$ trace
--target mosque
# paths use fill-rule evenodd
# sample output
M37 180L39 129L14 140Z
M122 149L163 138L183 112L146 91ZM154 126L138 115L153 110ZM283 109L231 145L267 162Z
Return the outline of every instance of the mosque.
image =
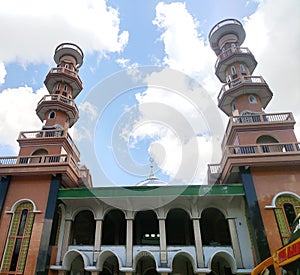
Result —
M54 60L57 66L49 70L44 82L49 93L37 103L36 114L44 124L41 130L19 132L18 142L20 147L19 154L13 157L0 157L0 275L64 274L77 275L142 275L171 274L175 275L208 274L220 275L241 274L251 274L255 267L270 258L275 264L269 268L270 274L300 274L300 237L291 239L300 210L300 144L297 140L294 131L295 120L292 113L266 113L265 109L271 100L273 93L262 76L251 75L258 64L248 47L242 47L245 37L244 27L237 19L226 19L215 25L209 35L210 46L216 55L215 73L222 85L218 98L218 106L228 117L228 122L222 143L222 157L220 163L208 165L208 183L204 185L169 185L156 178L152 172L147 179L134 186L126 187L94 187L88 168L80 163L80 153L68 131L79 119L79 112L74 100L82 89L82 82L79 76L79 69L83 63L84 54L78 46L70 43L61 44L55 49Z

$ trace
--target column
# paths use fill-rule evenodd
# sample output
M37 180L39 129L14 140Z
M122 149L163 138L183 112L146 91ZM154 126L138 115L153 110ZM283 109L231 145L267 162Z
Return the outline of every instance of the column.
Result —
M203 252L202 241L201 236L200 223L199 219L193 219L193 223L194 235L195 240L196 254L197 266L200 267L204 267L204 261Z
M62 261L64 256L67 251L69 243L69 239L71 228L72 220L66 220L65 222L65 226L64 231L62 247L61 258L61 263Z
M159 225L160 243L160 260L162 265L165 264L167 264L167 252L166 237L165 220L166 219L159 219Z
M97 219L96 222L95 234L94 247L94 259L93 257L94 264L95 264L97 260L100 253L101 246L102 232L102 226L103 222L102 219Z
M126 220L127 222L126 239L126 265L128 268L128 266L132 267L133 253L133 219L128 219Z
M233 250L237 265L237 268L243 268L242 257L241 258L241 253L239 245L238 237L236 229L235 220L235 218L228 218L228 222L231 239Z

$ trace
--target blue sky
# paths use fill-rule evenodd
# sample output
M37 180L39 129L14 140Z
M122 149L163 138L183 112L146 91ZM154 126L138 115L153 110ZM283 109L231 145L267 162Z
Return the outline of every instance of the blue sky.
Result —
M248 47L256 57L259 65L253 75L263 75L275 95L266 112L284 112L293 111L296 119L300 122L298 76L299 76L300 8L297 0L260 0L244 1L240 0L180 1L122 1L118 0L106 1L95 0L83 1L40 1L0 0L0 34L2 38L0 45L0 156L16 155L18 151L17 136L20 131L33 131L41 128L41 124L34 112L37 102L46 92L43 81L50 68L56 66L52 58L56 45L67 41L74 42L82 48L85 54L84 63L80 71L80 76L84 84L84 89L75 100L81 111L81 118L78 129L70 131L77 138L83 160L90 168L90 150L94 150L97 164L92 170L94 185L133 185L147 177L149 170L149 156L153 157L157 176L163 180L176 183L186 180L198 183L205 182L206 167L209 162L217 162L220 155L218 140L213 140L219 130L214 128L205 113L183 99L184 95L146 85L156 83L155 74L147 78L145 85L127 90L123 90L115 97L98 87L114 84L115 79L122 79L128 75L124 70L129 68L131 76L138 77L139 69L145 66L156 66L162 70L169 69L178 71L199 82L211 100L208 104L215 111L217 103L216 99L221 86L214 72L214 64L216 57L208 45L207 37L210 30L216 23L226 18L236 18L244 24L247 36L243 46ZM185 136L182 144L181 131L188 131L178 122L163 114L167 107L176 110L176 114L187 118L188 124L192 126L194 137ZM181 169L185 154L198 162L197 166L187 170ZM85 115L96 118L92 129L87 129L88 133L82 131ZM228 118L221 112L217 127L223 131ZM92 135L92 147L85 148L81 138ZM92 93L97 93L97 102L89 102ZM299 141L300 131L298 125L295 130ZM114 143L114 134L120 138L119 142ZM153 113L161 115L154 122ZM170 72L173 77L177 72Z

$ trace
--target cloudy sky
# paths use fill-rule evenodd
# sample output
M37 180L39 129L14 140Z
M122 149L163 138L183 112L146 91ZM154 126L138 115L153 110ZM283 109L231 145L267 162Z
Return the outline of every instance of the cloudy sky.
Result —
M275 95L265 112L293 112L298 124L294 130L300 140L300 93L297 81L300 74L299 64L300 36L300 4L298 0L226 0L147 1L57 0L48 1L26 0L0 0L0 156L16 155L18 151L17 135L21 131L31 131L40 129L42 124L35 114L36 104L47 91L43 85L44 79L50 68L55 66L53 55L55 47L63 42L73 42L81 47L85 55L84 64L80 70L80 76L84 84L84 89L76 99L81 112L77 128L71 130L80 147L82 159L92 170L94 185L98 186L113 183L119 185L134 185L149 175L149 156L153 158L156 175L163 180L175 183L186 180L201 183L205 181L206 167L209 162L218 162L220 135L226 126L227 118L222 112L215 115L218 95L221 85L214 73L214 65L216 57L210 48L207 38L210 29L218 22L226 18L236 18L242 22L246 31L246 39L243 45L251 50L259 63L253 75L262 75ZM201 94L199 102L190 94L182 93L186 76L193 85L190 91ZM131 86L125 86L128 75L131 79ZM119 88L118 93L113 90L114 83ZM187 163L198 163L188 167ZM145 85L134 85L138 82Z

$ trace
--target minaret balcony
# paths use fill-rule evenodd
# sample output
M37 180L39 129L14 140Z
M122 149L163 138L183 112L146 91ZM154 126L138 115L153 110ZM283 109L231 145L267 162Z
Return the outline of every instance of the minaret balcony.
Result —
M70 187L74 187L74 183L78 184L77 183L80 177L80 173L78 165L74 159L70 155L64 154L58 155L42 155L20 156L4 157L0 157L0 176L6 176L12 174L21 176L26 175L26 176L30 175L63 174L63 181Z
M265 108L271 99L273 94L269 87L265 81L262 76L241 76L223 85L218 96L218 106L229 116L231 115L232 109L231 105L233 100L238 97L242 95L248 94L257 95L260 99L262 107Z
M236 116L231 116L228 123L222 143L222 148L231 143L232 144L235 136L238 131L243 132L252 131L256 131L258 128L266 130L271 131L275 129L293 129L296 122L291 112L284 113L256 113L248 115Z
M228 67L229 66L235 62L242 63L246 64L249 70L249 73L252 74L257 65L257 61L256 61L254 56L251 52L247 47L231 47L219 55L215 64L215 73L221 82L225 83L226 81L226 74L225 72Z
M44 82L44 83L50 94L51 92L52 94L54 85L58 82L66 83L70 85L72 88L72 97L75 98L83 88L81 79L80 78L77 72L74 71L64 67L58 67L56 68L52 68L49 73L48 73Z
M54 109L58 109L64 111L68 116L70 120L69 125L70 123L70 127L78 120L79 116L79 111L73 99L70 99L66 97L59 94L53 94L51 95L47 95L42 98L39 102L37 106L36 112L41 121L45 120L46 114L49 110Z
M295 165L300 165L300 142L289 142L287 143L269 143L259 144L239 145L235 145L225 146L225 150L220 164L210 164L208 167L208 180L210 184L219 183L233 183L231 182L227 182L231 175L230 175L233 170L233 168L237 168L241 166L250 166L248 167L257 166L279 166L288 163Z
M77 160L81 159L80 158L80 152L76 145L69 134L66 130L59 130L55 129L57 130L48 130L30 131L26 131L20 132L18 139L18 142L23 144L24 143L31 144L33 143L42 145L43 143L50 144L48 143L55 144L55 141L59 142L60 138L66 141L68 146L71 149L67 151L73 151L73 157Z

